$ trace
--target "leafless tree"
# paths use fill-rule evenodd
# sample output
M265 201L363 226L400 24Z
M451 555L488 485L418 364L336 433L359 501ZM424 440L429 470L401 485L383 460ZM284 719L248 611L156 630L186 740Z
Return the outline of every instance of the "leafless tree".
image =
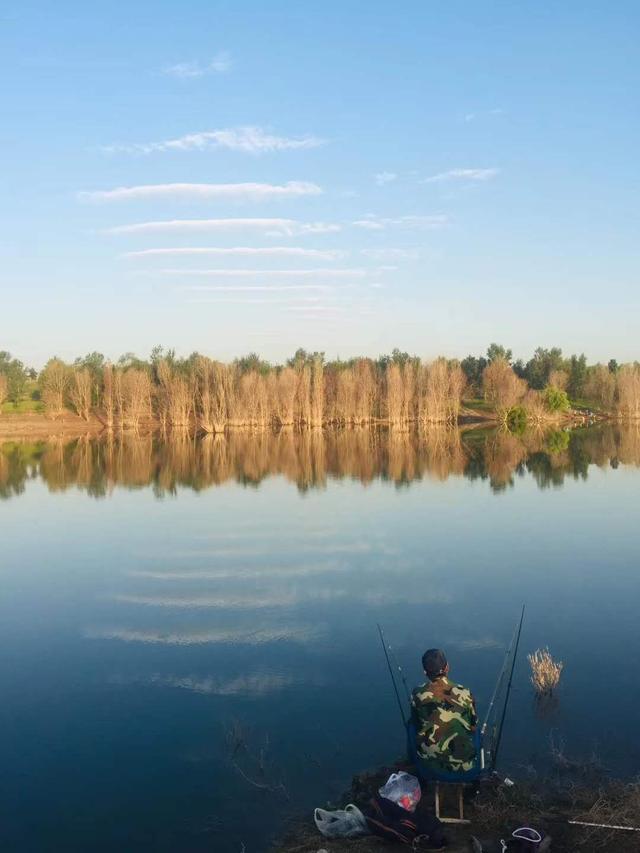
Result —
M204 432L213 434L222 433L233 418L235 398L232 368L219 362L200 356L195 362L195 380L196 422L199 429Z
M69 399L71 404L79 416L86 421L89 420L91 412L93 388L93 381L90 371L86 368L77 368L72 370L72 374L69 384Z
M115 403L114 374L114 370L111 364L106 364L103 371L102 390L102 405L104 412L105 424L108 429L112 429L114 424Z
M64 412L69 388L70 373L69 368L64 362L57 358L53 358L47 364L40 375L41 396L48 416L54 418L59 416Z
M298 381L296 371L292 368L286 367L278 372L276 385L277 419L281 426L288 426L294 423L296 393Z
M151 416L151 381L148 371L136 368L128 368L122 374L121 380L122 388L122 425L138 430L141 420Z
M617 371L616 378L616 388L617 410L620 416L629 419L635 419L640 418L640 364L636 363L634 364L625 364Z
M173 369L166 359L161 359L156 366L157 379L156 400L156 410L161 424L165 429L168 423L171 427L182 428L189 426L191 419L191 413L193 402L193 390L191 376L181 375Z
M548 381L548 385L557 389L566 391L569 379L569 375L566 371L558 369L559 370L551 370Z
M606 365L599 364L590 369L585 385L585 395L588 400L592 401L603 408L608 411L612 411L616 390L616 378Z
M7 398L8 394L8 383L7 378L4 374L0 373L0 415L1 413L1 408L3 404Z
M483 386L485 399L494 406L495 410L499 417L505 418L511 408L521 402L527 391L527 386L525 381L517 377L507 360L503 358L497 358L484 369L483 376Z
M311 368L306 364L297 369L297 381L295 403L295 407L294 422L299 425L308 425L311 420Z
M391 425L398 425L402 423L403 415L404 392L402 372L400 367L397 363L393 362L387 366L385 373L386 405L386 415L388 420Z
M325 403L324 382L323 362L320 357L316 357L311 365L310 390L309 424L315 427L322 426L324 418L324 407Z

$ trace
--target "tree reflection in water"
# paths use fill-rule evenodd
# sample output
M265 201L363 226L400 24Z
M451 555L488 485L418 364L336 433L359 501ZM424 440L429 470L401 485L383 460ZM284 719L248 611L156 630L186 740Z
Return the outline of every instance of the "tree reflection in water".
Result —
M116 486L132 489L152 487L159 497L185 487L198 491L233 481L253 487L272 475L283 476L302 491L324 487L329 479L351 478L366 484L380 478L401 487L426 477L443 481L452 476L486 480L494 492L513 487L518 476L532 475L541 489L562 484L565 478L587 478L589 466L640 465L640 424L600 426L571 431L527 431L520 437L504 431L439 427L406 431L361 428L328 430L234 430L224 434L196 437L185 431L174 431L167 436L121 432L73 439L55 439L43 442L11 442L0 445L0 498L7 499L22 494L29 479L41 478L51 492L80 487L93 497L103 497Z

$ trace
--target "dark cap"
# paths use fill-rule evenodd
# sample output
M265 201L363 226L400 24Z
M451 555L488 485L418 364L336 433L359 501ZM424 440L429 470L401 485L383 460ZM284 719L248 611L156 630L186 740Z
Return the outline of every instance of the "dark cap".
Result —
M429 649L423 654L422 661L424 670L428 676L433 677L443 673L447 666L447 659L445 653L440 649L435 648L433 649Z

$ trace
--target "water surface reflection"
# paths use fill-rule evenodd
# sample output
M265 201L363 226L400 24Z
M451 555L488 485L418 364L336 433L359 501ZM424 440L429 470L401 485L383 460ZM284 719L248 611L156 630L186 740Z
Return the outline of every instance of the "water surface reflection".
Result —
M486 480L495 492L514 485L515 478L528 470L541 488L563 484L565 477L587 477L589 466L640 465L640 425L609 425L577 430L530 431L518 436L503 431L467 430L440 428L409 432L364 429L263 432L234 431L224 436L194 437L185 433L175 433L164 439L130 433L32 443L10 442L0 446L0 498L21 494L28 479L41 478L52 492L78 487L95 497L103 497L117 485L131 489L151 486L158 496L175 493L179 487L198 491L233 481L248 485L257 485L269 476L282 475L301 490L325 487L328 478L351 478L366 484L380 478L401 486L427 477L443 481L452 476Z
M210 438L117 435L64 441L3 443L0 451L2 545L0 615L0 755L0 847L4 850L110 853L119 850L261 853L290 811L298 814L341 794L354 771L393 759L403 749L403 734L375 631L380 621L412 684L420 679L420 653L431 644L448 650L456 678L471 686L485 709L519 608L526 601L528 613L503 749L505 771L520 776L523 764L541 766L548 752L551 729L566 740L568 753L583 757L600 745L610 768L630 776L640 765L635 723L640 691L636 670L623 662L637 646L639 427L606 427L519 436L482 430L241 432ZM567 665L554 707L533 706L524 655L546 644ZM609 672L614 661L616 694L605 715L594 699L594 674Z

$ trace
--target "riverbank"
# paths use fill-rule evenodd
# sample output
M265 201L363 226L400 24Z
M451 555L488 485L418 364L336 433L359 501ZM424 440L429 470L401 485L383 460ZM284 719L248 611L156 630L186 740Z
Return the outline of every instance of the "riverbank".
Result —
M640 832L572 825L569 820L620 826L640 827L640 781L629 784L606 778L600 769L588 764L570 763L545 780L518 780L512 785L506 785L498 779L482 783L476 795L471 791L465 803L465 817L471 821L468 825L447 824L444 829L448 840L447 853L468 853L470 836L475 836L483 842L483 848L489 853L500 848L499 839L508 839L512 831L519 826L530 826L552 837L552 853L590 853L614 850L618 853L637 853L640 837ZM313 815L293 822L286 829L282 838L272 845L272 853L318 853L322 850L332 853L382 853L386 850L407 850L406 845L395 845L372 836L355 839L327 839L322 837L314 825ZM352 784L339 803L330 803L325 807L336 809L352 802L364 810L371 798L392 772L401 767L411 772L411 767L396 763L354 777ZM433 793L426 790L417 810L433 810ZM425 846L416 849L430 849Z
M50 418L40 412L19 412L15 413L3 413L0 417L0 438L7 440L23 438L38 439L45 439L55 436L61 436L72 438L87 435L96 435L104 430L104 424L96 416L91 416L89 420L85 420L70 412L65 413L61 418Z
M38 439L45 439L56 436L75 438L89 435L94 436L107 431L104 420L93 414L86 420L69 411L58 417L52 418L37 410L30 412L6 412L0 415L0 437L6 440L23 438ZM436 428L445 426L471 428L475 426L497 426L499 421L495 413L490 409L476 409L464 407L461 411L457 423L440 423L428 424L425 428ZM539 428L550 428L577 427L608 420L605 416L587 417L575 411L558 416L550 416L542 421L536 421L533 425ZM329 429L341 429L389 427L389 423L385 421L377 421L366 425L325 425ZM138 432L146 433L160 430L160 423L154 419L148 419L141 422ZM405 430L417 427L416 423L411 422L395 428ZM230 425L228 429L245 429L254 430L258 427ZM137 432L129 428L126 432L132 433Z

